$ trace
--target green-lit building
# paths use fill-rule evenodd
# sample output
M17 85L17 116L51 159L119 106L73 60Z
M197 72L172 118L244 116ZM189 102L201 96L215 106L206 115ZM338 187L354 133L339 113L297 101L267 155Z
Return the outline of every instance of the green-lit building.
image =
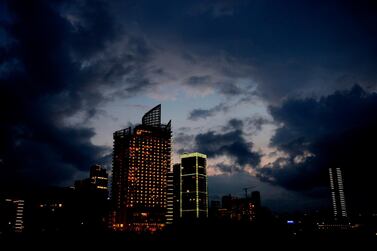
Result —
M193 153L186 153L180 156L181 158L181 168L180 211L180 217L187 220L192 219L203 219L208 218L208 184L206 164L207 155L195 152Z

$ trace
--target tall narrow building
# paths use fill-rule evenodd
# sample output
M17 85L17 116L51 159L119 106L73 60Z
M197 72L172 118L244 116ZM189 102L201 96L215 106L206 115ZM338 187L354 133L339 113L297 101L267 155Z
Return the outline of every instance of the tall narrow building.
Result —
M181 165L182 164L178 163L173 165L172 169L168 174L168 187L167 200L168 204L166 220L167 220L167 224L177 223L181 217L180 212L180 200L181 178Z
M340 168L329 168L330 183L332 202L333 208L333 212L335 219L347 218L347 212L345 198L344 192L343 181L342 172Z
M139 231L147 229L152 231L164 226L166 222L167 198L167 174L170 169L171 157L171 121L167 124L161 124L161 105L158 105L146 113L142 119L142 124L135 127L133 131L129 128L114 132L112 197L113 203L112 227L116 230L132 230Z
M24 231L24 200L20 199L10 198L4 198L0 197L0 232L4 233L11 232L16 232L20 233Z
M180 198L181 208L181 217L186 220L195 219L201 219L208 218L208 195L206 161L207 155L196 152L194 153L188 153L181 155L181 194Z
M168 172L167 181L167 203L166 222L168 224L172 224L174 221L174 173L171 171Z
M181 211L180 213L181 203L181 164L179 163L173 165L173 216L175 224L177 222L178 222L181 217Z

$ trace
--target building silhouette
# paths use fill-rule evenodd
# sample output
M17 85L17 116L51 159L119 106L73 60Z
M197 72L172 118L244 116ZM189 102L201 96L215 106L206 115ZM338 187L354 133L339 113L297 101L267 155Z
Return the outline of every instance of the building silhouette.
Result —
M220 217L225 220L236 221L241 221L243 218L244 213L245 209L245 202L246 202L244 198L240 198L233 196L230 194L222 197L222 209L224 209L221 213Z
M212 221L219 220L220 218L221 205L221 201L219 200L211 200L210 206L209 209L209 219L210 217Z
M170 169L171 159L171 120L166 124L161 124L161 104L148 111L143 117L141 125L137 125L132 131L131 127L114 132L112 187L112 198L113 202L112 221L112 228L115 230L124 230L139 231L147 229L151 231L165 226L166 221L167 201L167 174Z
M347 212L345 198L344 192L343 179L342 172L340 168L329 168L330 186L332 202L333 210L333 214L335 219L338 220L343 218L343 219L347 217Z
M100 194L101 193L106 199L108 196L108 174L105 168L103 168L99 165L97 164L90 167L90 173L89 178L81 180L77 180L74 185L76 190L89 190L96 191Z
M251 194L251 200L255 207L259 209L261 206L261 199L260 192L258 191L253 191Z
M95 189L102 191L106 194L108 193L108 174L105 168L102 168L100 165L96 164L98 165L93 165L90 169L90 182Z
M75 192L70 200L73 200L75 215L80 223L80 227L84 227L99 230L103 230L107 228L109 221L108 217L109 207L109 203L108 196L109 198L108 185L108 175L107 170L99 165L98 164L90 166L90 171L89 178L81 180L75 182Z
M87 221L85 220L89 214L93 213L93 207L88 207L82 208L82 205L87 205L86 201L89 197L85 192L85 196L80 196L76 198L77 193L76 189L52 187L51 188L47 188L42 191L39 191L34 194L32 199L28 201L30 211L29 214L30 216L27 220L26 230L35 233L49 233L64 232L76 230L87 225Z
M222 210L219 210L219 215L217 216L223 220L234 221L242 221L247 223L251 223L256 221L260 217L261 209L261 199L259 191L254 191L251 193L251 197L246 194L246 198L241 198L233 196L230 194L222 197Z
M180 156L181 158L181 177L180 208L181 208L180 212L181 218L186 220L195 219L201 219L208 218L208 192L206 164L207 155L195 152L193 153L186 153Z

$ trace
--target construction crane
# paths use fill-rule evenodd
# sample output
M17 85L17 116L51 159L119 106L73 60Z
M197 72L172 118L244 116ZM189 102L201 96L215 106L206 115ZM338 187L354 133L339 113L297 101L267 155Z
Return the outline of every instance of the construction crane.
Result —
M248 190L257 187L255 186L249 186L251 187L247 187L243 188L243 189L245 193L245 198L247 198Z

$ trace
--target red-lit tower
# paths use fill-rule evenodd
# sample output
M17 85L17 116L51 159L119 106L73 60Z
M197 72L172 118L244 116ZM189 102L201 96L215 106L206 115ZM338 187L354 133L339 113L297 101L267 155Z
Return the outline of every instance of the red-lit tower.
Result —
M171 121L167 124L161 124L161 105L158 105L146 113L142 119L142 124L135 127L133 131L129 128L114 132L113 167L112 197L113 203L112 228L119 230L133 230L138 231L146 229L152 230L164 227L166 220L165 216L167 207L167 174L170 169L171 157Z

